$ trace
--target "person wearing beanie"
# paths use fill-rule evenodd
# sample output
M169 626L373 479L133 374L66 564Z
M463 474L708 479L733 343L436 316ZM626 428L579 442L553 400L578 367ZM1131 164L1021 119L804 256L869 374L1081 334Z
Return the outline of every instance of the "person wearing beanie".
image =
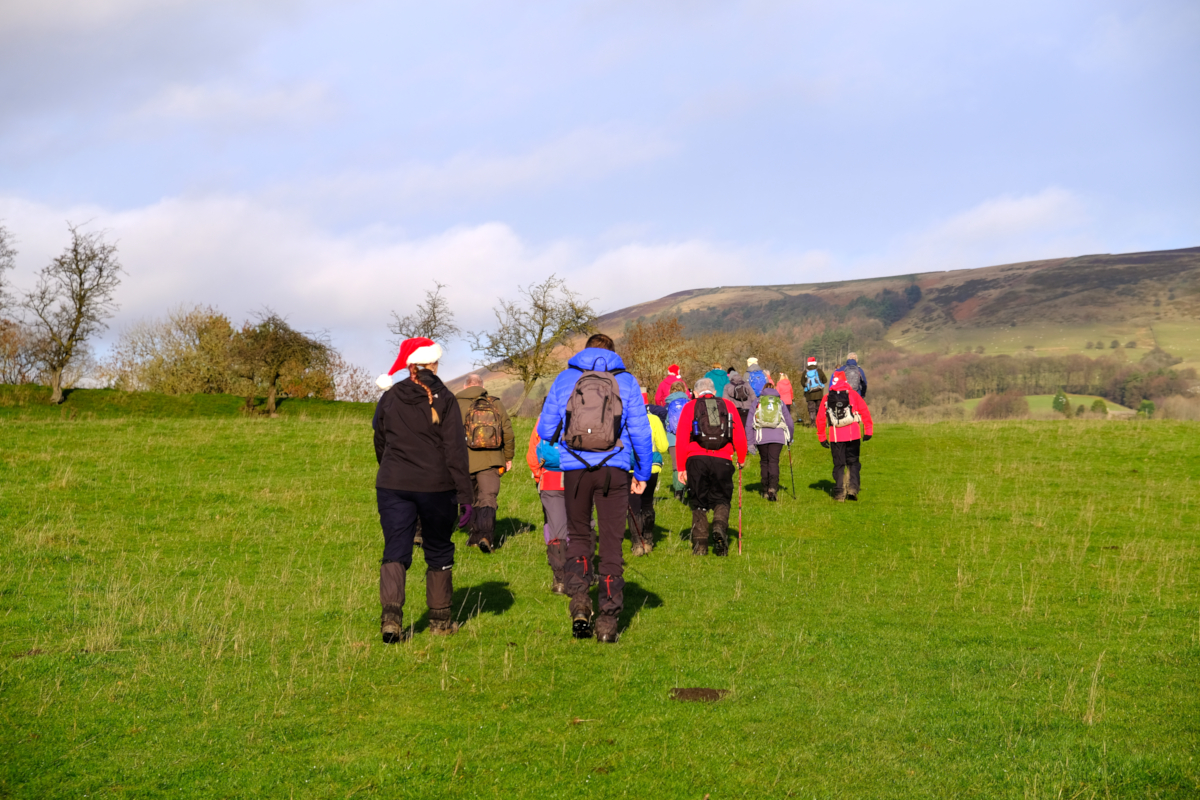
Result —
M745 429L731 400L716 397L712 381L706 378L697 381L695 387L696 398L683 407L676 433L676 454L683 467L679 473L680 480L687 485L692 513L691 535L694 555L707 555L711 534L713 555L720 556L728 555L729 539L728 527L733 493L734 457L739 469L744 465L747 453Z
M667 416L664 427L668 446L668 451L672 465L672 495L682 503L685 499L686 486L679 481L678 475L680 464L676 456L677 429L682 409L690 399L686 384L681 380L672 385L672 391L666 398Z
M602 643L618 642L618 619L623 606L623 544L630 492L642 494L651 475L653 442L646 408L633 375L627 372L610 336L596 333L588 339L585 348L568 360L568 367L554 378L537 425L538 436L556 445L563 473L569 528L565 587L568 594L573 636L580 639L594 636ZM595 549L591 520L594 508L598 523L600 558L598 588L599 615L595 614L589 591L589 577Z
M830 382L828 394L821 400L816 418L816 424L818 439L822 446L830 450L833 458L834 500L841 502L848 500L856 501L860 492L860 457L861 443L870 440L873 434L873 423L867 404L850 385L841 371L835 371Z
M723 398L732 401L739 414L740 422L744 427L751 408L757 398L757 394L748 381L741 376L734 368L728 372L728 379L723 391Z
M814 425L817 415L819 406L824 394L828 381L824 372L818 368L816 357L810 356L807 360L805 375L802 380L803 390L806 405L804 417L804 425L809 426Z
M411 568L414 539L419 521L426 569L426 601L429 611L429 631L436 635L453 634L457 629L451 611L454 546L451 535L456 525L465 526L471 517L473 497L465 432L454 396L436 375L443 349L427 338L405 339L393 367L376 381L385 391L379 399L372 422L377 463L376 498L385 543L380 570L381 632L383 641L390 644L406 639L403 622L407 570ZM403 370L408 376L398 381L392 377Z
M668 369L666 377L659 384L655 393L654 404L665 407L667 395L671 394L674 383L679 382L683 382L685 387L684 392L688 391L686 382L681 376L680 366L673 364Z
M468 442L471 478L474 492L473 513L467 546L478 546L482 553L491 553L495 545L495 525L502 474L511 470L515 449L514 433L509 415L500 399L489 395L479 374L471 373L466 376L464 388L456 394Z
M857 361L857 354L853 351L847 354L847 359L844 365L835 368L834 372L840 371L844 373L848 384L853 389L865 400L867 392L867 379L864 371Z
M760 395L769 378L769 373L765 372L760 365L756 357L751 357L747 359L747 368L745 378L753 390L756 396Z

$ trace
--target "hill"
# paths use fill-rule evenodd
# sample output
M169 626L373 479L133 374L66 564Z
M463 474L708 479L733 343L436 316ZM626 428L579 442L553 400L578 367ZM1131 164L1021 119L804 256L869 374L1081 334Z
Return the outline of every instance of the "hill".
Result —
M1078 256L942 272L921 273L841 282L705 288L688 290L606 314L599 319L600 329L615 336L636 320L678 316L690 332L757 327L766 329L818 317L839 316L856 309L883 322L889 342L917 352L952 352L968 348L994 354L1028 351L1043 355L1060 355L1116 346L1124 350L1130 341L1133 359L1158 346L1185 359L1181 367L1200 367L1200 247L1179 250Z

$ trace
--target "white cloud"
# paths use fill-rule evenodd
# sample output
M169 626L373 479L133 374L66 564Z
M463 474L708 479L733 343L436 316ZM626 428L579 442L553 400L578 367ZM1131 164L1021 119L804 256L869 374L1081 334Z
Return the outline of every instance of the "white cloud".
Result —
M0 15L0 35L11 33L35 33L75 31L129 24L149 16L160 17L193 10L211 10L215 7L227 12L238 10L244 13L253 8L271 9L298 5L301 0L186 0L6 0L3 11Z
M1020 261L1079 254L1097 245L1087 229L1090 219L1085 202L1076 193L1057 187L1049 187L1035 194L1022 196L1004 195L987 200L972 208L935 223L923 231L901 239L884 257L869 260L871 264L887 263L917 271L929 271L970 268Z
M523 191L568 183L595 180L616 172L660 159L675 151L675 146L657 133L613 125L609 126L581 128L521 153L502 155L466 151L440 163L411 163L380 171L346 173L331 178L287 186L280 191L280 199L306 195L325 203L337 199L354 204L384 202L404 208L416 205L422 208L451 201L471 201L495 197L511 191Z
M175 120L185 122L209 122L266 121L280 119L301 119L313 117L329 110L331 105L330 88L327 83L312 81L256 91L227 84L219 85L176 85L168 87L156 97L148 101L131 115L134 121L142 122L154 119Z
M304 329L327 330L350 358L374 370L394 358L387 325L392 309L406 314L436 279L445 284L461 327L468 330L488 328L498 297L515 297L518 288L557 274L604 313L685 289L708 286L818 279L827 257L817 253L792 258L696 240L659 244L625 244L595 251L579 242L561 241L533 246L501 222L454 228L432 236L409 240L383 227L337 235L320 229L302 214L270 208L246 197L175 198L142 208L114 212L90 206L55 208L11 197L0 197L0 218L19 239L17 285L30 287L34 271L59 252L66 243L66 220L88 222L88 229L105 229L119 244L120 256L128 274L117 295L121 306L113 331L142 318L160 316L177 304L213 304L238 321L267 304ZM456 373L471 367L471 354L465 342L452 342L446 368Z

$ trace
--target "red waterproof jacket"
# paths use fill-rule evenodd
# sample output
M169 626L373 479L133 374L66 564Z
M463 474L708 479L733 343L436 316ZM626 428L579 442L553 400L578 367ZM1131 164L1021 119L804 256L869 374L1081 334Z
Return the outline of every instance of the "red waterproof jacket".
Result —
M844 442L862 438L863 435L873 435L873 424L867 404L859 394L849 387L843 373L835 373L829 387L829 392L844 390L848 392L851 410L861 418L862 425L856 422L837 428L829 424L827 406L829 393L823 397L818 408L815 420L819 442Z
M665 399L671 392L671 386L676 382L683 382L685 386L685 393L687 384L682 377L668 373L667 377L662 380L656 389L654 401L656 405L665 405Z
M697 400L690 401L682 408L676 434L676 465L682 465L686 471L687 459L691 456L701 455L722 458L727 460L731 459L736 451L739 466L744 465L747 453L747 443L745 431L738 411L731 401L722 399L730 416L732 429L732 443L719 450L706 450L691 440L691 433L695 407Z

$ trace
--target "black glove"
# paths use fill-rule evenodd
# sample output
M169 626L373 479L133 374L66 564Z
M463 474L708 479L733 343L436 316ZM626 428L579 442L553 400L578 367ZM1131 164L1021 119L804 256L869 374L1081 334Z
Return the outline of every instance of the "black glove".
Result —
M824 449L829 449L830 445L828 441L821 441L820 443L822 447L826 448Z
M868 434L863 436L863 441L868 441L872 438L872 434Z

